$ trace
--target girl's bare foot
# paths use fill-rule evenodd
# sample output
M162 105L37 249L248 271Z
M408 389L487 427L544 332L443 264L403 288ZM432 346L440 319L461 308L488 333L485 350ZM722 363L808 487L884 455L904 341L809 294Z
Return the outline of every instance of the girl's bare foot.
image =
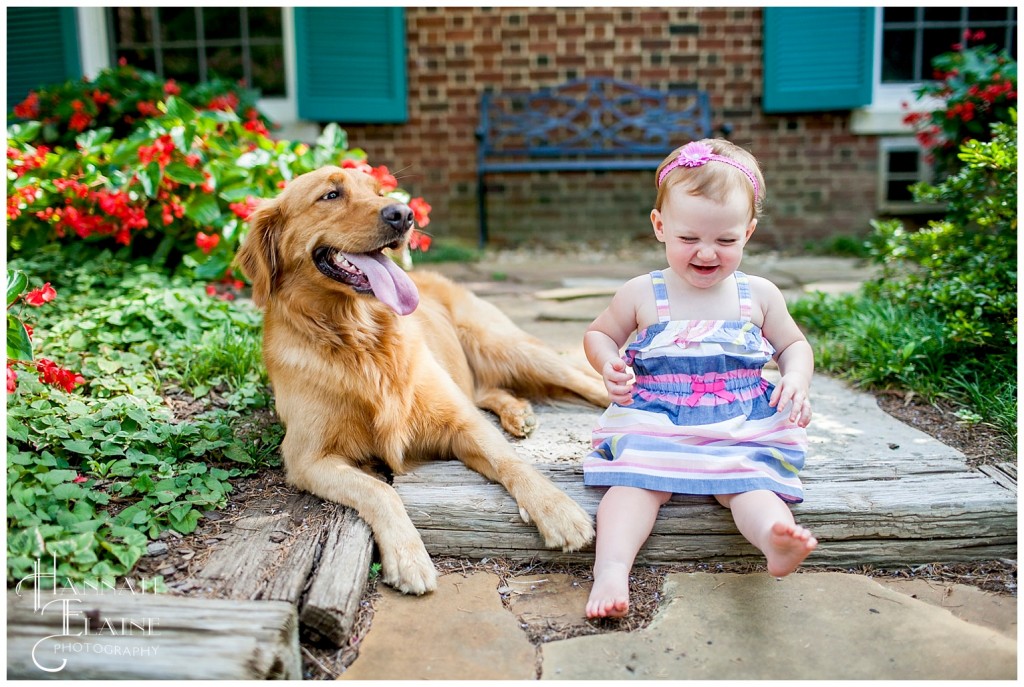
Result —
M599 571L596 567L594 573L594 583L586 607L586 615L588 619L609 617L618 618L626 616L629 608L629 595L628 582L629 568L618 566L606 566Z
M771 529L766 553L768 573L776 577L783 577L795 571L806 557L817 547L818 542L811 534L809 530L797 525L783 522L775 522Z

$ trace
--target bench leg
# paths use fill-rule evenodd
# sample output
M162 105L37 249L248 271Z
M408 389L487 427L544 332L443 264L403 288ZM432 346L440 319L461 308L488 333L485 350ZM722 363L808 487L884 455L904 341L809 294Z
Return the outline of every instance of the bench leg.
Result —
M479 247L484 248L488 241L487 208L486 205L486 188L483 175L478 173L477 193L478 201L478 217L479 239Z

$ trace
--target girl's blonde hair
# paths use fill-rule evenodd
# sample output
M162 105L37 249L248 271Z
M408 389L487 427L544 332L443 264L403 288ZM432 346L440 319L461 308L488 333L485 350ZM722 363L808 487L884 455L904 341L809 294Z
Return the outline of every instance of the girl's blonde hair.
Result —
M654 209L661 210L667 194L673 187L682 186L690 195L705 196L717 202L723 202L732 191L743 188L750 199L751 219L759 217L762 211L765 193L763 175L755 157L744 149L724 139L704 139L698 142L709 147L715 155L729 158L743 166L757 181L756 187L744 172L734 166L712 160L698 166L678 165L669 170L660 184L664 170L678 159L683 146L673 151L659 166L655 174L657 193Z

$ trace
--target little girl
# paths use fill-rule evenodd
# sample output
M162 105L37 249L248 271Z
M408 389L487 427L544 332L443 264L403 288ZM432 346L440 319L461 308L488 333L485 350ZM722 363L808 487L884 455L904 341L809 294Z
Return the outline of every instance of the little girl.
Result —
M627 281L585 333L584 346L589 362L603 377L613 403L600 418L593 434L594 451L584 459L584 484L609 487L598 508L594 583L586 609L588 618L621 617L628 612L628 577L636 554L651 532L659 509L674 493L709 495L731 510L738 530L766 556L768 572L778 578L793 572L818 544L809 531L797 525L786 503L802 502L802 486L797 474L804 462L806 427L810 420L809 386L813 371L813 350L788 312L782 292L770 281L738 272L745 244L755 229L764 193L763 177L754 157L729 141L708 139L687 144L669 155L656 172L657 197L651 220L656 238L665 245L668 268ZM763 365L775 357L782 377L775 387L760 375ZM619 352L634 331L636 335L621 358Z

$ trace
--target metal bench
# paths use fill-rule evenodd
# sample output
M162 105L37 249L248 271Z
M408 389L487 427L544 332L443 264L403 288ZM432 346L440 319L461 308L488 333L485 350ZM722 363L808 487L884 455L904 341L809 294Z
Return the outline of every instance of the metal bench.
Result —
M654 170L671 150L689 141L709 137L713 134L708 93L695 89L654 90L607 78L588 78L534 91L495 93L485 92L481 98L479 127L477 131L477 171L479 238L482 247L488 240L486 175L496 173L522 173L539 171ZM719 129L727 134L731 127L724 125Z

